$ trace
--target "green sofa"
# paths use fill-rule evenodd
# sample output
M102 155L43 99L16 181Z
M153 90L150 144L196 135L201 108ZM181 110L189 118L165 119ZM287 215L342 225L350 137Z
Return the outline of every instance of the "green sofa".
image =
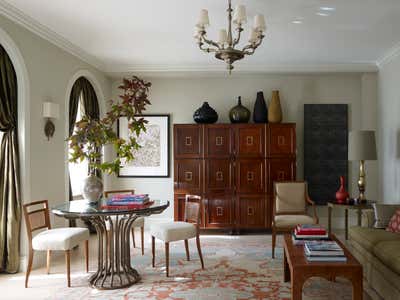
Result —
M379 296L386 300L400 300L400 234L388 232L383 229L379 229L373 228L374 218L373 210L363 211L363 223L361 227L351 227L349 231L349 239L351 247L351 251L363 266L364 278L368 283L369 287L373 289ZM370 297L379 299L375 295L371 294Z

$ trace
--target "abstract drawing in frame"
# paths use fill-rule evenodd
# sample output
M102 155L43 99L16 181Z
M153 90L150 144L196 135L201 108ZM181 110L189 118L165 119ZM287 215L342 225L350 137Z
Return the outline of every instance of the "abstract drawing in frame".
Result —
M170 177L169 166L169 148L169 130L170 124L169 115L143 115L144 119L148 121L146 125L146 132L141 133L138 138L138 142L142 147L133 152L135 159L131 162L127 164L124 162L121 163L123 167L119 172L118 177ZM124 139L128 139L128 122L126 117L120 117L118 124L118 136Z

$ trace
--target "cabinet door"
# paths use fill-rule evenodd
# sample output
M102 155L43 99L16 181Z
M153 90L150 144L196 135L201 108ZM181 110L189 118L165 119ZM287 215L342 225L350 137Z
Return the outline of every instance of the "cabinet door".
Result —
M202 192L203 170L203 160L199 159L182 159L178 160L175 160L174 167L174 184L175 192L188 193L196 193L198 194Z
M185 194L175 194L174 197L174 220L177 221L184 221L185 207ZM203 225L205 224L204 219L204 202L205 200L203 199L200 204L200 227L202 228L206 227Z
M174 154L176 159L183 158L199 158L203 156L203 134L201 125L187 124L175 124L174 127Z
M264 160L260 159L240 159L236 161L236 188L238 193L260 193L264 192L265 188L265 169Z
M268 160L268 177L269 181L268 188L268 194L273 195L273 183L276 181L289 181L296 180L296 163L294 159L288 158L274 158Z
M248 125L238 125L236 128L236 132L235 153L237 157L260 157L260 158L265 156L265 142L264 144L265 136L265 125L258 125L250 124L252 125L246 124Z
M269 135L268 152L269 156L273 157L274 156L296 156L296 137L295 124L269 124L268 127L268 137Z
M233 153L232 154L233 144L233 131L230 125L206 125L204 130L205 146L205 156L208 157L226 157L224 158L230 157Z
M233 227L233 217L232 215L233 211L232 194L225 194L209 194L206 198L205 221L207 228L222 228Z
M238 212L240 227L245 228L263 228L265 225L265 214L264 210L265 204L265 196L261 195L239 195L238 198Z
M205 186L207 187L207 191L221 191L230 192L233 188L233 163L228 159L207 159L205 165L206 163L205 169L206 167L205 176Z

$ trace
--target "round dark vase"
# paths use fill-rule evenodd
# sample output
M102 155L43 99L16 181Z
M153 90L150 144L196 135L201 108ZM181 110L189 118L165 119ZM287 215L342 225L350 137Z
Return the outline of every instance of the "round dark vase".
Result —
M238 104L230 110L230 111L229 115L231 123L248 123L248 122L250 118L250 112L247 108L242 105L241 101L241 97L239 95L238 100Z
M257 95L254 107L253 116L253 121L256 123L268 123L268 112L266 104L263 93L264 92L261 91L257 92Z
M347 202L345 201L349 198L349 194L346 190L344 184L345 186L344 180L344 176L340 176L340 187L338 191L336 193L336 202L342 204Z
M208 124L215 123L218 119L218 115L216 111L211 107L209 106L208 102L204 102L202 106L195 111L193 115L193 118L196 123L204 124Z

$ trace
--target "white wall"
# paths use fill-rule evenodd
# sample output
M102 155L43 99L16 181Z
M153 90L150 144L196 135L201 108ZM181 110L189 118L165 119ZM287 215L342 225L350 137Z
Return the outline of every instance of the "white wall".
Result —
M4 17L0 15L0 27L14 42L22 55L28 74L29 93L26 97L30 107L28 116L30 120L26 125L29 135L30 144L28 156L30 157L30 172L27 176L27 185L30 181L30 192L23 195L23 202L29 202L35 200L48 199L51 207L66 200L65 179L65 125L67 121L65 102L69 81L80 69L93 75L107 101L110 97L111 82L105 75L89 65L48 42ZM45 100L60 104L60 118L54 122L56 129L54 137L48 142L44 134L44 120L42 116L42 104ZM25 225L23 221L21 235L21 253L23 257L27 252ZM66 224L63 218L51 216L52 224L57 226ZM104 102L99 105L104 106Z
M400 203L400 54L384 65L380 67L379 75L378 126L379 130L378 145L378 153L380 162L379 175L379 179L380 193L385 203Z
M375 126L374 111L376 104L376 74L343 74L281 75L249 75L208 78L203 77L197 78L146 78L152 83L150 99L152 103L147 113L170 113L172 123L193 123L192 114L204 101L208 101L219 114L219 122L229 122L228 112L230 108L236 105L236 97L241 95L243 104L252 110L256 96L256 91L263 90L266 100L270 99L272 89L280 90L282 106L283 106L284 122L295 122L297 126L297 135L298 163L297 174L298 178L303 178L303 104L308 103L342 103L349 104L349 130L362 128L364 110L368 113L368 119L365 123ZM139 192L149 192L153 198L167 199L173 202L173 175L169 179L129 178L119 178L113 177L109 182L109 187L118 188L129 188L133 187ZM357 193L356 179L358 172L358 163L350 163L349 168L352 195ZM372 174L367 191L368 195L376 195L377 185ZM118 85L122 79L116 79L113 83L112 94L115 99L118 94ZM173 203L170 207L161 217L168 218L173 218ZM326 220L326 208L322 206L319 210L322 222ZM333 223L338 227L342 227L343 223L341 219ZM173 173L173 162L171 156L171 169Z

